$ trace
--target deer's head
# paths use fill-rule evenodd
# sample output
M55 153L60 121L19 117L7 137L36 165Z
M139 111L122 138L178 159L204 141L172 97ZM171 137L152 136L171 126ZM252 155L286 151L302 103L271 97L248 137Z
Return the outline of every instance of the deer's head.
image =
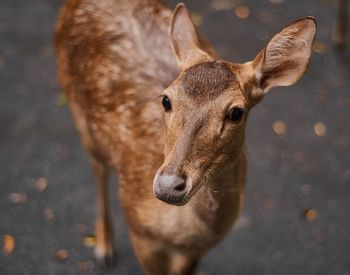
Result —
M164 92L162 102L164 110L166 132L164 154L164 162L157 172L153 186L156 197L170 204L182 205L186 203L205 182L212 175L228 164L237 160L242 152L244 145L245 128L249 110L262 99L265 94L273 87L291 85L301 78L308 66L312 50L312 46L316 30L315 20L310 17L303 18L285 27L271 39L266 48L261 51L254 60L243 64L237 64L217 59L208 52L202 42L187 10L183 4L179 4L173 14L170 31L172 44L180 69L180 75Z

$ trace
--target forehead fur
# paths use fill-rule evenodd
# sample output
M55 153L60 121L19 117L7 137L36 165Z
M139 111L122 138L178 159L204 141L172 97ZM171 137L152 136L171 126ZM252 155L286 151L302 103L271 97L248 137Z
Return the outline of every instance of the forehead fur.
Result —
M236 78L234 74L229 65L222 61L214 61L212 62L206 62L195 65L186 70L183 75L181 79L182 85L185 93L192 97L196 97L212 99L219 95L229 87Z

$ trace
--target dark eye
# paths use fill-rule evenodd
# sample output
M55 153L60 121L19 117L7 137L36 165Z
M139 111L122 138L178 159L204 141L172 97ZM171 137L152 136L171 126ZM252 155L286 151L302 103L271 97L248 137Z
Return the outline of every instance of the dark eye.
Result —
M229 112L228 117L230 120L235 121L240 121L244 113L244 110L242 108L238 107L233 107Z
M166 96L164 96L162 100L162 104L165 110L166 111L167 111L171 110L171 104L170 99Z

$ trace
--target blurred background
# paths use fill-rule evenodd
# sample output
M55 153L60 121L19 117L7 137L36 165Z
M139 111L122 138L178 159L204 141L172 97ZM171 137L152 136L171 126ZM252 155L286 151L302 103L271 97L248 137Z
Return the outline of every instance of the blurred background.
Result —
M269 38L286 24L306 15L315 16L319 24L311 64L304 78L292 87L274 89L251 113L247 131L247 146L249 166L245 206L233 232L221 243L209 252L198 267L198 274L241 274L257 275L321 274L350 275L350 269L350 77L350 50L336 51L331 38L337 16L337 1L325 0L202 0L198 1L184 1L193 13L193 17L200 30L224 58L231 61L242 62L252 59L266 45ZM117 267L112 271L106 271L96 266L93 258L95 207L95 185L86 154L82 149L61 89L57 82L53 44L53 28L62 0L1 0L0 7L0 148L1 171L0 176L0 274L8 275L33 274L142 274L129 242L127 228L116 199L116 177L111 178L110 196L112 200L119 260ZM173 8L178 1L168 0L169 6Z

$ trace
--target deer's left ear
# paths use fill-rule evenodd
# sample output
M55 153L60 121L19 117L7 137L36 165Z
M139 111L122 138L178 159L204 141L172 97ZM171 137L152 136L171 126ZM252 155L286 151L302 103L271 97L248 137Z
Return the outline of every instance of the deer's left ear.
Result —
M310 59L312 51L312 46L316 31L316 23L313 17L305 17L291 24L286 27L272 38L265 49L256 57L252 63L254 73L258 83L264 94L268 92L272 87L281 86L288 86L293 84L301 78L307 69Z
M183 3L179 3L176 7L171 20L170 33L171 40L173 49L175 53L180 69L184 70L193 65L201 61L210 59L210 56L202 49L201 40L195 26L187 9Z

